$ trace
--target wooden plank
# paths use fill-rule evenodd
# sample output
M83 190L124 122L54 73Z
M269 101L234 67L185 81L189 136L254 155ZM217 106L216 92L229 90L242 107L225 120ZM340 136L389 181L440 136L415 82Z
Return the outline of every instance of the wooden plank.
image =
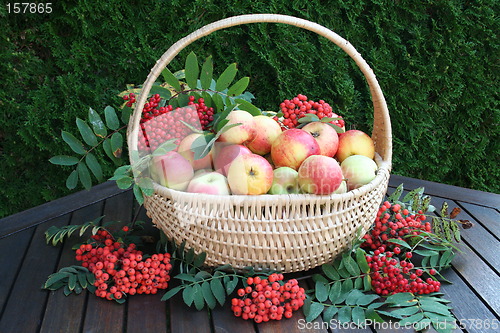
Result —
M0 332L38 332L44 311L47 298L49 292L40 288L51 273L55 270L61 248L50 246L45 243L44 233L47 228L46 224L36 228L33 238L30 244L21 268L6 305L5 310L0 321ZM69 214L55 219L50 224L60 227L69 224Z
M41 333L64 332L74 332L79 331L83 318L87 296L86 290L79 295L73 294L66 297L61 289L50 293L45 312L41 328ZM59 263L56 271L64 267L81 264L75 258L75 251L71 249L74 245L82 242L91 234L88 230L83 237L73 236L65 241ZM70 221L70 225L80 225L102 215L103 202L99 202L78 210L73 213ZM89 297L95 297L93 294Z
M474 324L473 320L480 320L484 323L489 321L490 325L496 319L495 316L470 288L467 285L453 269L449 269L443 272L443 276L453 284L442 283L441 290L445 295L444 298L451 301L450 306L453 307L452 312L458 320L458 323L464 324L463 328L469 333L483 333L484 329L478 325Z
M123 332L125 325L125 304L119 304L114 301L110 301L91 295L88 300L84 321L83 332L101 332L114 333ZM104 221L120 221L129 222L132 218L132 210L133 204L132 192L128 191L107 199L104 204Z
M492 208L484 207L468 203L462 202L458 202L469 214L473 216L475 220L479 221L490 233L498 239L500 236L500 212Z
M89 191L85 190L78 192L69 195L41 205L15 214L4 218L0 220L0 239L10 234L36 225L66 214L83 207L124 192L124 190L120 190L113 181L109 181L95 186Z
M170 333L177 333L192 332L203 333L207 333L211 332L211 324L208 310L204 309L198 312L194 307L194 304L190 309L184 302L180 293L179 293L169 300L170 316ZM245 331L237 331L241 333ZM230 332L237 332L235 331L227 331Z
M481 257L493 267L497 274L500 272L500 256L497 255L500 251L500 242L490 233L475 219L465 211L462 211L457 217L457 219L465 219L470 221L475 225L469 229L460 228L461 237L468 245L471 248ZM432 197L431 202L438 210L444 202L448 202L450 211L457 206L455 203L445 199L437 197Z
M404 182L404 187L409 190L420 187L425 187L425 192L431 195L438 196L455 200L491 207L497 209L500 207L500 194L486 192L455 186L417 179L395 175L391 175L389 185L395 187Z
M17 279L18 273L29 245L35 229L32 228L5 238L0 239L0 259L0 306L0 319L10 291L13 287L13 285Z
M144 295L146 294L130 296L127 301L128 302L127 311L127 333L162 332L167 332L167 302L161 301L163 294L161 291L157 294L153 295Z

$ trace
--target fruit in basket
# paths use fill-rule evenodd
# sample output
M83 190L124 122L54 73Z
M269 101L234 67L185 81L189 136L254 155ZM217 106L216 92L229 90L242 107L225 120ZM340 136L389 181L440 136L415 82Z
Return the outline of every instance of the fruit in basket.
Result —
M246 111L242 110L232 110L225 119L229 120L225 127L236 124L240 124L233 127L227 129L223 128L221 129L222 133L219 138L219 142L225 142L235 144L242 144L251 142L255 138L256 132L254 119L253 115Z
M203 169L212 167L212 151L211 151L201 159L195 159L195 153L190 149L193 147L193 143L197 139L204 136L200 133L191 133L183 139L180 143L178 147L178 152L185 158L190 162L194 170ZM205 146L208 142L208 140L199 139L195 142Z
M216 171L227 177L229 168L232 162L240 155L252 154L252 152L246 147L242 145L234 145L232 144L221 147L221 144L217 144L214 155L214 167Z
M341 164L341 168L344 176L347 180L348 189L351 190L355 189L371 182L375 178L378 167L377 166L373 159L370 158L363 155L353 155L346 158Z
M359 130L349 130L339 135L339 144L337 152L335 156L340 163L348 157L352 155L363 155L373 160L375 153L374 143L371 137L367 134Z
M227 178L232 194L249 195L258 195L267 193L271 187L273 182L273 169L269 162L263 157L259 155L251 153L252 154L239 154L236 158L230 165Z
M337 151L339 142L338 135L336 130L326 123L320 122L315 121L307 124L301 129L310 133L316 140L320 148L320 154L326 156L333 157Z
M187 188L187 192L194 193L201 193L217 195L229 195L230 193L229 186L226 177L221 174L217 172L205 172L193 178L189 183Z
M342 180L342 181L338 189L333 192L335 194L342 194L348 192L348 189L346 180Z
M275 121L279 121L287 128L294 128L300 124L298 120L304 117L308 114L315 114L320 120L326 117L329 118L341 118L330 121L329 123L333 124L345 130L345 121L338 115L332 112L332 108L329 104L322 100L316 102L312 100L308 100L307 95L299 94L291 100L285 99L280 105L280 110L283 115L283 120L280 121L277 117L275 117Z
M283 131L273 143L271 150L271 156L274 163L275 167L281 167L286 166L291 168L297 170L303 161L311 155L318 155L320 152L320 148L317 142L311 134L301 129L289 129L284 131Z
M269 191L270 194L296 194L300 192L298 181L298 172L292 168L286 167L280 167L275 169L274 168L274 172L273 182L271 187Z
M255 138L246 145L252 152L257 154L262 155L268 154L271 150L272 144L275 140L282 132L281 128L278 123L271 118L267 116L263 115L259 115L254 117L255 128L256 132Z
M151 162L150 169L151 175L154 180L163 186L176 190L184 191L195 174L193 168L187 159L177 152L171 151L163 155L159 156L154 156Z
M343 179L342 169L336 160L333 158L322 155L314 155L307 158L301 165L298 171L299 183L300 188L303 192L320 195L327 195L331 194L338 189Z

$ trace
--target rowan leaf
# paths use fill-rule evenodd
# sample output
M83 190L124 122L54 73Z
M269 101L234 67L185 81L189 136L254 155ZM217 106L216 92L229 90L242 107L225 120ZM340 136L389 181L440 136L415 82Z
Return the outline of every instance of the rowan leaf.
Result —
M63 155L58 155L49 159L49 162L56 165L62 165L69 166L77 164L79 161L78 157Z
M102 181L103 177L103 175L102 168L100 164L97 160L94 154L90 153L87 153L85 160L86 164L98 181Z
M167 83L173 87L177 92L181 91L181 86L179 81L172 73L168 68L166 68L162 71L162 75L166 83Z
M106 106L105 111L104 109L106 123L107 127L112 130L117 130L119 127L120 123L118 117L114 108L110 106Z
M197 82L199 74L199 66L197 58L194 52L190 52L186 58L185 65L185 78L186 82L191 89L195 89L197 86Z
M80 133L82 137L86 144L90 146L95 146L99 143L96 136L88 124L83 120L79 118L76 118L76 123Z
M92 183L89 171L85 164L83 162L79 162L77 166L78 176L82 184L87 190L91 188L92 184Z
M201 287L203 296L206 303L210 309L214 309L217 303L217 302L212 291L210 283L208 281L204 281L206 282L203 282Z
M243 77L235 83L230 87L227 93L230 96L237 96L242 94L248 86L250 80L249 77Z
M70 133L65 131L62 131L62 138L75 153L82 155L86 153L86 151L84 147L82 142L75 137Z
M236 63L233 63L228 66L216 81L216 85L215 90L221 92L228 88L231 83L234 79L236 75L237 71L237 67Z
M91 108L89 108L89 113L88 117L91 124L94 132L96 136L103 138L107 136L107 130L105 125L98 113Z
M323 311L325 306L323 304L315 302L314 302L310 304L309 311L306 317L306 321L309 322L313 321L314 320L319 317L319 316Z
M201 88L204 89L209 89L211 85L213 76L213 62L211 54L205 61L202 66L200 77Z
M75 188L76 188L79 179L78 176L78 172L77 170L73 170L68 177L66 181L66 187L71 190Z

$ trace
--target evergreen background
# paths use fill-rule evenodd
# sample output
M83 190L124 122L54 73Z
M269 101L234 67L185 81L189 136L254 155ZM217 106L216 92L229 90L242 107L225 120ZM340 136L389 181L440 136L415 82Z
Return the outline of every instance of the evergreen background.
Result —
M374 70L387 100L392 120L394 151L393 173L487 191L500 193L499 148L499 84L498 1L430 0L354 0L320 1L261 0L251 1L224 0L166 1L150 0L54 1L52 14L9 14L4 4L0 12L0 217L34 206L69 193L64 182L72 167L53 166L47 161L51 156L70 153L60 135L62 129L77 134L75 117L86 118L89 107L101 112L106 105L119 106L122 101L116 96L129 83L142 84L157 59L174 42L203 25L233 15L252 13L282 13L314 21L331 29L351 42ZM174 71L182 68L187 52L194 51L201 61L212 53L218 74L233 61L238 63L240 73L251 78L249 89L257 98L254 103L264 109L275 110L282 100L302 93L315 100L323 99L333 105L346 119L350 127L370 132L372 106L365 81L352 60L333 44L322 37L298 28L274 24L254 24L222 30L202 39L181 53L169 67ZM115 166L108 165L105 171L110 177Z

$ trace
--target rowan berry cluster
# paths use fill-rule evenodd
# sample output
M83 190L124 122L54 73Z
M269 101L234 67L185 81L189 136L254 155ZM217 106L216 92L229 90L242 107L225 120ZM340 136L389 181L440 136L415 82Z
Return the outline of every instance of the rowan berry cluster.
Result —
M272 273L268 278L254 277L249 277L246 282L248 286L237 291L239 298L233 298L231 308L235 316L240 317L246 320L251 319L257 323L264 322L271 320L281 320L283 317L288 318L292 317L293 313L303 306L306 295L304 289L299 286L295 278L283 283L283 274Z
M209 125L214 119L214 111L213 107L209 107L205 105L205 102L203 98L199 98L195 104L195 97L193 96L189 96L189 100L188 105L192 105L196 107L196 109L201 125L202 130L207 130L209 129Z
M392 204L386 200L380 207L378 211L374 226L370 232L364 235L364 241L362 247L374 250L384 245L390 248L396 245L392 243L387 243L387 239L397 239L402 240L405 235L418 235L423 231L429 232L431 229L431 225L429 222L423 223L426 218L422 211L420 211L416 214L412 214L406 209L402 209L401 204Z
M412 258L412 252L405 252L405 260L398 260L397 256L401 251L399 247L395 247L392 251L386 251L386 247L382 246L374 251L373 255L367 255L366 257L371 273L370 275L372 279L371 283L374 291L378 294L384 296L401 292L410 292L414 294L426 294L439 291L440 287L440 282L436 281L429 277L425 281L421 278L424 272L422 269L415 269L414 264L406 260ZM436 270L432 269L427 272L431 275L436 274Z
M127 245L122 242L115 241L110 233L105 230L99 230L97 234L92 237L93 241L88 244L82 244L76 251L76 260L82 261L82 266L88 268L90 272L94 274L95 278L96 295L109 300L116 299L120 299L126 295L143 294L156 294L159 289L167 289L170 278L169 273L172 267L169 253L159 254L154 254L148 258L144 258L142 252L136 249L136 244ZM124 227L124 231L128 231L128 227Z
M312 100L308 100L307 96L299 94L291 100L285 99L280 105L280 109L283 114L283 119L280 123L286 128L294 128L299 124L298 120L308 114L315 114L320 119L325 117L332 118L342 118L338 115L332 112L332 108L329 104L322 100L316 102ZM342 128L346 125L343 119L337 119L329 122ZM277 116L273 118L277 121L280 122Z

